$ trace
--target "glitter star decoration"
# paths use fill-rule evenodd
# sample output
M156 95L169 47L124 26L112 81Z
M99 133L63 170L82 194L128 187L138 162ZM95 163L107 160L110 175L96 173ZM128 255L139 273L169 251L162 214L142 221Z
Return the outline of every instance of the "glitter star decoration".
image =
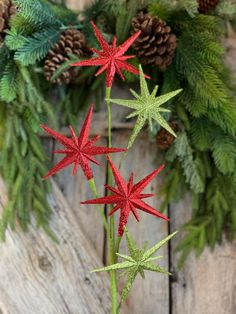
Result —
M176 90L172 92L156 97L156 94L158 90L158 86L155 86L154 90L150 94L145 77L141 65L139 66L140 78L140 96L134 90L130 89L132 95L136 98L135 100L115 99L110 99L110 101L116 104L128 107L135 110L127 118L137 117L136 123L128 144L128 149L132 146L137 136L148 120L150 129L152 130L152 120L155 120L160 126L164 128L174 136L176 137L176 135L167 122L163 117L161 113L168 112L171 111L160 106L167 102L182 91L181 89Z
M137 275L140 274L143 279L145 278L145 271L152 271L170 275L170 273L154 263L153 262L163 257L161 256L153 256L156 252L172 238L177 232L173 233L152 247L147 250L146 245L141 249L138 248L137 245L131 236L126 228L125 229L126 241L128 249L130 256L117 253L116 252L117 256L125 261L118 263L99 269L94 270L91 272L100 272L118 270L123 270L127 277L127 281L122 291L121 298L121 303L125 301Z
M83 202L80 204L114 204L114 207L109 214L109 216L113 215L116 211L120 210L120 217L118 233L120 237L122 236L130 214L132 212L138 222L140 219L137 210L138 209L148 213L165 220L169 220L168 218L153 208L142 200L154 196L153 194L142 194L142 192L145 188L160 172L164 166L162 165L136 184L133 183L133 175L132 173L129 180L127 184L109 157L107 157L108 161L113 173L117 188L106 185L104 186L113 193L111 195Z
M46 179L69 165L74 164L72 175L75 175L80 165L84 173L86 178L89 180L93 178L92 170L89 163L91 162L95 164L100 165L94 157L94 156L98 155L122 152L126 151L126 149L112 148L94 146L93 144L100 138L100 136L96 136L89 140L90 127L92 116L93 110L93 106L91 106L81 129L79 136L77 137L72 127L70 125L71 138L68 138L58 133L44 125L41 125L45 132L46 132L54 138L61 144L66 148L61 150L57 150L53 153L60 154L65 154L66 156L53 168L52 168L44 178Z
M117 73L124 81L124 77L121 70L125 70L139 76L139 71L135 67L125 61L136 56L125 56L124 54L138 37L140 35L140 31L134 34L128 39L124 43L117 47L116 44L116 37L114 37L113 41L111 46L107 43L99 30L93 22L91 22L94 32L99 43L102 49L101 51L95 49L91 49L98 56L87 60L80 61L73 64L70 66L102 66L95 75L97 76L106 71L106 87L111 87L114 79L115 73Z

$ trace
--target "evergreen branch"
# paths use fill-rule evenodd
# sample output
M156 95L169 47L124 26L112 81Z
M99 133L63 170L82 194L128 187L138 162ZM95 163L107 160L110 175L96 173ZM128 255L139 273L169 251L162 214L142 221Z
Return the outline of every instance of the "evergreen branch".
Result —
M177 9L179 9L183 8L187 11L191 18L192 17L193 17L197 15L198 11L198 2L195 0L179 0L177 5Z
M16 220L25 232L31 219L31 213L33 208L36 218L37 226L43 226L47 228L49 221L51 209L48 204L46 196L49 191L50 191L47 183L42 182L41 177L37 175L41 173L39 164L45 164L45 157L41 144L26 121L18 110L16 106L13 110L9 111L8 119L11 126L9 130L10 134L6 134L9 140L4 145L2 154L5 156L2 160L0 169L8 186L10 203L5 207L0 223L1 227L0 234L1 238L4 239L6 229L9 225L14 229ZM26 134L26 140L22 135L21 129L23 129ZM36 185L38 189L34 189Z
M38 61L44 58L50 49L58 42L60 35L61 31L60 29L48 28L38 33L34 33L32 37L28 37L24 45L18 49L15 55L15 60L20 61L23 66L27 66L31 64L35 64Z
M232 100L229 99L228 101L224 102L221 103L221 108L213 108L207 112L207 117L208 115L209 120L213 122L223 130L223 132L227 133L232 136L235 137L236 133L236 123L235 125L236 117L236 111L235 102L232 98Z
M13 101L16 97L17 90L18 72L17 67L14 61L10 60L7 64L5 68L5 70L1 78L0 83L0 91L1 99L4 101L9 102Z
M51 9L50 5L45 1L35 0L14 0L15 5L18 9L18 14L20 14L25 20L38 26L41 25L45 25L49 27L57 25L57 27L63 26L62 25L62 23L57 19L56 18L54 13Z
M179 134L175 142L175 152L182 164L182 166L186 179L187 183L189 183L190 187L197 193L202 193L204 190L204 183L197 169L197 167L194 161L193 152L188 142L188 140L187 136L185 132L181 132L183 133Z
M22 47L26 44L27 40L27 38L19 33L17 31L15 28L11 28L13 29L7 31L7 35L5 39L5 43L7 47L11 50L16 50Z
M1 78L5 70L6 65L10 59L11 58L9 50L6 45L3 45L0 50L0 76Z
M27 100L28 104L30 104L30 108L35 114L37 117L37 114L44 112L52 122L55 127L56 124L55 117L53 109L50 104L46 101L45 100L39 90L37 89L32 80L30 72L24 67L20 67L21 77L22 75L22 80L20 81L24 82L25 90L25 95L23 95L23 99ZM42 122L42 120L39 121ZM39 128L39 123L38 126Z
M213 133L213 129L214 127L205 116L200 118L197 118L192 120L191 126L191 130L192 140L194 145L198 150L203 151L208 150L211 146L212 148Z
M129 0L125 2L123 2L123 10L120 11L120 13L117 18L116 27L116 34L119 42L123 42L125 38L127 38L128 35L130 30L132 18L135 16L138 10L140 2L136 0Z
M217 5L216 9L216 13L220 16L231 18L236 15L236 4L235 0L221 0L219 4Z
M10 30L16 30L17 33L25 36L29 36L40 28L41 30L42 26L40 25L36 25L27 20L26 18L19 14L15 14L17 15L12 16L10 22Z
M219 170L224 174L229 174L233 173L236 169L236 149L235 140L231 139L230 137L225 135L220 132L216 132L218 131L216 129L214 133L213 148L213 157L216 165Z

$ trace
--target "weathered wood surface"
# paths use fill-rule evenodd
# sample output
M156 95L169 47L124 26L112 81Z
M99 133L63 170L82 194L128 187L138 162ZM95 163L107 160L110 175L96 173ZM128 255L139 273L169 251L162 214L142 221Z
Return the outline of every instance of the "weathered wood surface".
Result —
M183 270L177 272L177 261L178 257L174 252L176 245L182 236L180 232L172 241L171 252L171 270L175 273L174 280L171 285L171 291L172 299L171 301L173 314L197 314L201 313L206 314L232 314L236 313L236 242L231 244L226 242L220 246L217 246L213 253L207 248L199 258L195 257L193 252L187 260ZM185 200L178 204L172 205L170 210L171 214L171 227L172 231L179 229L181 225L189 220L191 216L191 199L187 196Z
M71 176L72 169L68 168L55 177L68 202L72 209L77 221L82 227L83 231L87 238L92 244L98 255L101 261L103 260L104 248L104 231L103 224L101 219L100 214L96 206L88 205L80 205L80 202L84 201L88 199L94 198L90 190L86 179L83 173L80 169L74 177ZM106 178L106 169L103 167L94 166L93 169L95 178L99 178L99 184L97 184L97 188L99 195L104 195L104 186ZM101 158L96 158L101 164L105 165L105 158L104 156ZM101 145L106 145L106 140L100 140L99 143ZM54 159L56 163L61 157L59 157Z
M139 275L136 280L127 302L127 309L122 312L126 314L134 313L139 314L147 313L152 314L166 314L169 310L169 278L160 274L155 274L151 272L146 272L145 281ZM122 162L120 169L123 176L128 180L132 170L135 174L134 181L137 182L151 172L158 166L153 160L157 154L157 145L149 142L147 133L142 135L135 143L125 159ZM166 222L141 211L139 211L140 220L139 224L131 213L129 218L128 229L140 247L144 245L147 240L150 247L168 235L168 225ZM155 208L160 208L161 201L158 197L159 190L161 183L161 176L159 176L145 189L145 193L153 193L158 196L146 201ZM119 147L126 146L130 135L130 131L126 131L114 130L112 144ZM159 252L163 258L159 263L166 269L168 269L168 246L166 246ZM120 164L121 156L117 154L113 156L113 161L118 165ZM121 252L127 254L127 250L124 238L121 244ZM116 229L118 228L119 216L117 213L116 218ZM114 113L117 109L120 107L115 106L111 107ZM114 120L117 115L113 114Z
M53 195L50 200L53 212L52 219L52 229L60 241L60 246L47 237L44 232L31 225L27 234L21 232L15 233L7 231L6 242L0 244L0 313L5 314L75 314L110 313L110 300L108 286L109 282L107 274L91 275L89 271L100 265L101 267L101 262L76 220L72 210L68 205L64 197L55 184L53 184ZM0 180L0 207L2 208L6 202L6 192L4 184Z

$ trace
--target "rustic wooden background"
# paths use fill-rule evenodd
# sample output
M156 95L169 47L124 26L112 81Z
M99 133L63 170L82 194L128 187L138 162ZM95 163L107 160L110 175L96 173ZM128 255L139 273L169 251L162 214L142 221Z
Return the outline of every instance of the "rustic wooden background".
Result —
M91 194L81 171L72 179L70 168L54 177L53 192L50 201L53 210L52 227L60 240L60 245L56 245L41 231L32 226L27 234L8 232L6 243L0 244L0 314L86 314L97 313L110 314L109 279L107 274L90 274L89 270L101 266L105 258L105 236L98 212L95 207L79 205L81 201L90 198ZM236 243L230 244L226 243L217 247L213 253L206 249L200 258L196 259L193 253L189 258L183 270L178 272L176 268L177 258L174 250L181 234L179 234L171 243L162 250L163 259L161 263L163 267L170 270L174 275L170 277L149 273L144 282L140 277L136 282L122 314L236 314ZM191 215L191 199L187 198L178 204L170 204L168 210L171 221L169 226L164 222L145 214L141 216L140 225L131 217L129 225L129 229L140 245L148 239L151 245L164 237L171 231L177 230ZM158 153L156 145L149 142L145 132L140 135L138 140L130 152L121 169L122 173L128 173L134 169L137 180L156 167L157 163L154 159ZM113 144L118 147L125 147L133 123L125 121L126 112L115 105L113 110ZM94 114L92 134L102 134L101 144L106 142L106 112L102 111ZM225 43L228 51L227 62L231 67L235 67L236 43L235 33L231 32ZM95 177L99 179L99 192L103 193L106 174L105 168L94 167ZM4 183L0 180L0 209L4 206L6 199L6 193ZM48 138L44 139L45 148L53 158L52 151L55 143ZM68 0L68 4L75 9L83 6L86 1ZM161 182L161 177L148 188L157 195ZM112 92L122 98L126 96L127 91L116 89ZM152 205L157 208L162 200L153 197ZM118 154L113 157L117 163L121 159ZM123 242L121 249L126 250Z

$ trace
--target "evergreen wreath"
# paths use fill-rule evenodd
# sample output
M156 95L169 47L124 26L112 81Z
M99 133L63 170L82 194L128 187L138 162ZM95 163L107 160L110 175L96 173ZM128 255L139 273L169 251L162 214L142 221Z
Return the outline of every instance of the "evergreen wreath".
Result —
M221 241L224 234L230 239L234 238L236 230L236 91L230 72L223 63L224 50L221 39L226 29L226 20L232 20L235 25L236 4L234 0L215 1L216 5L203 14L199 12L199 1L195 0L174 1L170 0L129 0L125 1L107 0L96 0L80 14L83 18L78 20L78 14L68 9L62 4L47 0L13 0L17 13L9 14L0 38L4 38L0 48L0 130L2 135L0 165L1 173L8 186L9 201L0 221L0 236L4 239L6 229L10 227L14 229L17 223L26 231L33 212L38 225L54 238L49 226L50 218L50 210L47 200L47 195L50 191L50 184L40 178L48 171L45 167L46 156L39 138L39 125L49 120L51 125L73 123L76 119L79 111L89 104L91 99L91 91L98 105L105 93L103 76L94 77L96 69L88 67L73 68L73 80L64 80L69 84L59 85L55 84L63 73L70 71L73 63L83 62L84 57L73 52L83 48L76 36L76 45L67 31L68 40L61 36L68 30L78 30L83 33L88 47L99 47L89 22L93 20L109 43L115 34L119 45L126 40L139 28L142 40L136 41L130 51L139 56L129 62L136 67L145 59L143 66L144 72L153 79L148 82L151 91L158 84L158 96L182 89L181 93L168 100L167 110L162 113L161 119L170 121L164 125L164 134L158 122L153 121L150 130L153 139L159 134L157 143L164 147L161 153L168 170L163 189L164 200L163 209L170 203L182 198L187 191L192 194L192 218L182 229L187 233L177 249L182 252L180 266L190 252L194 249L199 256L207 244L213 249L216 243ZM59 55L52 56L52 76L49 82L45 77L44 70L46 61L59 42L69 48L61 60ZM126 81L134 83L139 79L133 74L128 72L124 74ZM171 125L178 125L172 134L177 133L177 137L167 137L165 129L172 130ZM163 146L160 140L160 130L170 144ZM76 102L80 98L84 98L83 107ZM52 100L56 96L59 104L55 107ZM159 62L164 61L165 67L158 66ZM149 54L154 62L148 62ZM113 100L117 103L126 100ZM53 69L53 62L58 65Z

